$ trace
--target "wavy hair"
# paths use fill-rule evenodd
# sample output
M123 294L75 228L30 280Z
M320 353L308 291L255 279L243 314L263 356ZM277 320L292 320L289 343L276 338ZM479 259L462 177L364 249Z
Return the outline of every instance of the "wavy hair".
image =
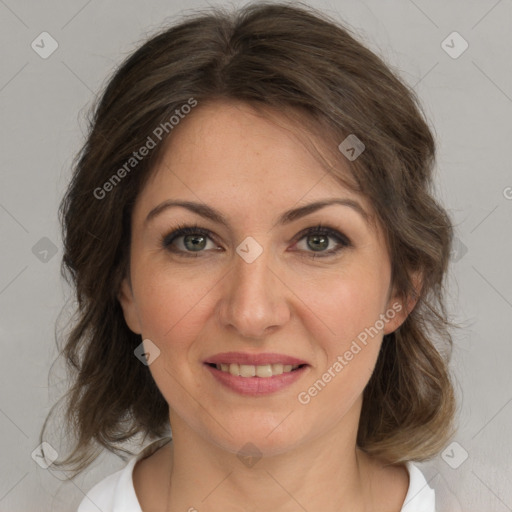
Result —
M418 300L402 326L384 337L375 369L365 389L357 439L359 448L392 464L411 460L422 461L438 453L454 433L455 397L448 365L453 344L444 300L446 275L453 237L450 217L434 197L433 182L435 142L415 93L380 58L359 41L349 28L302 4L257 2L233 11L216 8L198 12L148 38L117 68L90 110L87 139L73 162L73 175L59 209L64 247L62 274L76 294L75 319L60 351L72 382L64 397L67 431L75 434L74 444L64 460L55 460L54 466L72 468L76 476L98 456L103 447L125 459L123 444L140 434L153 440L170 433L168 405L156 385L148 368L133 355L142 338L128 329L117 296L129 264L130 220L134 203L162 152L163 142L173 135L171 128L152 152L127 171L126 164L153 134L193 98L198 105L218 99L242 101L264 110L301 119L304 131L321 133L324 150L350 169L350 180L334 165L330 172L368 197L385 234L391 259L393 283L403 298L414 296ZM365 151L351 162L338 149L338 144L353 133L365 144ZM417 294L411 277L415 271L422 275L422 287ZM54 405L44 423L39 437L42 443Z

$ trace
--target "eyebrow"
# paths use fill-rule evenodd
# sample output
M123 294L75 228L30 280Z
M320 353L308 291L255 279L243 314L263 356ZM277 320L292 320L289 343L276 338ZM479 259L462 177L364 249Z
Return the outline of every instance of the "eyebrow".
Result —
M315 202L284 212L279 218L277 223L280 225L288 224L296 220L315 212L320 209L330 205L338 204L352 208L362 216L366 222L370 221L367 213L358 202L347 198L335 198L333 199L328 199ZM150 221L167 209L175 207L181 207L189 210L203 217L226 227L230 226L227 219L218 211L203 203L199 203L190 201L170 200L166 200L152 209L147 216L144 222L145 226Z

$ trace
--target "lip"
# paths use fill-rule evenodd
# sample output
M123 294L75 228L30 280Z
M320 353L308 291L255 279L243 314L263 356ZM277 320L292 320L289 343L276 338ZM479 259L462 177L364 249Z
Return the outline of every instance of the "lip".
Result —
M262 396L277 392L291 385L295 382L308 371L309 364L305 361L295 357L276 353L262 353L258 354L243 352L223 352L207 358L204 362L204 366L217 381L231 390L243 395L250 396ZM284 365L304 365L296 370L267 378L234 376L229 373L217 369L211 364L223 364L227 364L236 363L244 365L251 365L256 366L280 363Z
M229 373L219 370L205 362L204 366L217 381L225 387L241 395L257 397L275 393L291 385L303 376L309 369L309 364L296 362L292 364L305 364L305 365L293 371L265 378L255 377L248 377L234 376ZM294 358L287 358L290 361ZM209 360L208 363L214 363Z
M298 358L282 354L274 353L268 353L254 354L243 352L227 352L217 354L206 359L203 363L219 364L223 363L228 364L234 363L257 366L260 365L274 364L307 365L307 362Z

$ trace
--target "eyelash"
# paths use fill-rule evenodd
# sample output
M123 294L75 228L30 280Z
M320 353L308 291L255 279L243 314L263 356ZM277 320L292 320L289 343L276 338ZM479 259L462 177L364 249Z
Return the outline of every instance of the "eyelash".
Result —
M318 234L327 236L333 239L339 244L337 248L322 252L312 252L311 258L321 258L335 255L343 249L352 245L348 238L337 230L327 225L320 224L307 228L297 234L295 243L310 235ZM182 236L191 235L198 235L207 237L214 241L211 236L212 232L197 225L179 225L171 232L161 237L161 246L165 249L185 257L190 257L197 258L202 251L195 252L171 249L171 245L174 241Z

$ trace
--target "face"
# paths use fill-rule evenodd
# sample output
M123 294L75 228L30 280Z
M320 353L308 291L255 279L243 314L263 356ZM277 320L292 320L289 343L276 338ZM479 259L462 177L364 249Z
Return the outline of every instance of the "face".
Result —
M249 441L266 454L281 453L336 428L357 427L362 394L375 365L383 335L395 330L404 319L402 304L392 294L390 261L381 229L374 229L366 217L372 214L371 204L363 197L341 186L307 149L283 118L278 124L240 103L215 103L198 106L174 131L156 170L137 199L132 218L130 278L124 280L119 297L129 328L142 336L149 353L156 345L161 353L148 367L170 407L171 426L178 423L234 453ZM304 211L304 205L339 199L337 203ZM197 203L197 207L171 206L170 201Z

